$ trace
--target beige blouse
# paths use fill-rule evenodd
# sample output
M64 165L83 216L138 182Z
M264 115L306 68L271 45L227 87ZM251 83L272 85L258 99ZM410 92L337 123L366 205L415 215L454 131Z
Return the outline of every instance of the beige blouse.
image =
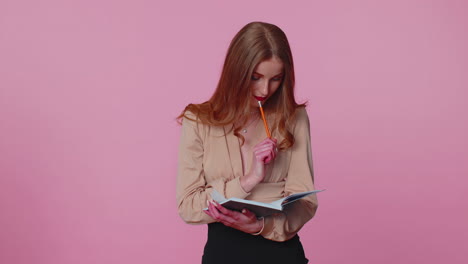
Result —
M279 152L275 160L266 166L266 175L263 181L259 184L249 193L245 192L240 184L240 177L244 174L240 147L240 141L234 134L231 126L218 127L201 124L184 118L182 122L182 130L179 151L179 158L177 182L177 200L179 214L184 221L190 224L206 224L215 221L201 210L207 206L207 200L211 200L211 193L214 188L227 198L233 197L264 202L270 202L294 193L314 190L309 121L305 108L298 108L296 116L296 124L292 130L295 140L293 147ZM285 207L284 214L277 214L265 217L264 228L261 234L265 238L276 241L284 241L293 237L302 227L309 220L313 217L317 209L318 204L316 195L311 195ZM254 128L259 142L266 137L262 123ZM276 131L272 136L281 142L279 135ZM244 164L247 172L251 164ZM247 157L243 160L250 161L252 157ZM191 118L194 114L188 113Z

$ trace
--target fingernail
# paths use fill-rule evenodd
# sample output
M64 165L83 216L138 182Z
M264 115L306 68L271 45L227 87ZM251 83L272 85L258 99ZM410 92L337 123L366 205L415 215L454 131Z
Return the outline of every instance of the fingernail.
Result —
M246 210L244 209L242 209L242 213L245 214L246 212Z

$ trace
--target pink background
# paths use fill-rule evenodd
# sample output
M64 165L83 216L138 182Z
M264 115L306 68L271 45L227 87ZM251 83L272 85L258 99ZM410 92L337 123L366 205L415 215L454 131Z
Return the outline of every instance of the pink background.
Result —
M149 263L199 263L206 236L206 226L188 226L176 215L175 184L179 127L174 120L187 103L206 101L214 90L229 41L244 24L257 20L278 24L287 33L293 50L297 72L297 98L302 102L308 100L317 188L327 188L319 196L320 206L316 217L303 228L301 238L311 263L331 264L352 263L466 263L468 246L468 161L468 33L467 1L437 1L409 0L387 1L364 0L283 1L171 1L61 0L1 0L0 5L0 263L16 264Z

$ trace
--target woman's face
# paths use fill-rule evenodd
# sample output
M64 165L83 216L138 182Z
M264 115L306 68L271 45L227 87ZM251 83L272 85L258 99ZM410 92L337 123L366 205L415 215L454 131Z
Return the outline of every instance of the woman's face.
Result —
M259 63L255 68L253 73L251 77L250 87L252 96L251 101L251 107L258 107L258 101L265 103L276 91L279 87L282 81L283 77L283 64L281 60L276 57L272 57L271 59L265 60Z

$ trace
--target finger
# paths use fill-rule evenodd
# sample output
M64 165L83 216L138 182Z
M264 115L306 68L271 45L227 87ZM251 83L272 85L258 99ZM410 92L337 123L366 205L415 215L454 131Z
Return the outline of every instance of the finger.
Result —
M276 153L275 151L276 147L272 146L265 146L267 147L262 147L254 150L254 155L259 155L265 152L269 152L272 151L270 152Z
M265 148L259 149L254 151L254 155L259 156L257 155L261 155L267 153L274 152L274 148L272 147L267 147L269 148Z
M217 208L220 212L221 213L235 221L240 221L243 216L240 212L228 209L219 204L217 204Z
M275 152L273 151L275 150L271 150L266 160L265 159L265 164L267 164L274 160L276 156Z
M277 144L277 140L278 139L273 138L269 139L269 142L274 145L276 146Z
M274 151L274 148L263 148L265 149L261 149L255 150L253 154L256 156L257 156L267 153L271 153L269 152Z
M255 159L258 161L263 161L271 154L267 151L266 151L259 153L255 155Z
M253 147L254 151L257 150L268 148L272 148L276 147L276 143L272 142L264 142L266 143L259 144Z
M218 210L223 214L227 216L229 216L233 218L235 218L237 212L230 210L224 207L218 203L215 202L215 205Z
M211 201L209 204L209 210L212 216L215 220L220 221L221 218L219 213L217 209L215 207Z
M277 141L277 139L275 138L265 138L261 143L265 142L269 142L276 143Z
M214 220L217 222L220 222L220 220L216 218L213 214L213 213L208 210L203 210L203 212L209 216Z
M277 147L273 147L271 150L272 159L275 159L277 155Z
M214 218L209 211L210 210L203 210L203 212L209 216L214 219Z
M230 227L235 225L235 222L236 224L238 220L234 219L233 218L218 212L218 213L215 217L216 221L220 222L225 225Z
M278 151L278 149L276 145L270 145L268 146L263 148L259 148L257 151L258 153L267 152L272 154L273 159L276 158Z
M264 163L268 160L270 160L270 158L268 154L265 155L257 156L256 159L258 162Z
M217 202L213 202L213 204L220 214L220 217L221 221L226 222L231 225L234 224L241 222L242 222L242 219L241 218L245 216L244 214L237 211L231 210L224 207L218 203Z
M213 215L215 220L216 219L218 222L222 222L224 224L228 223L230 225L228 226L232 225L233 222L236 222L234 220L231 216L223 214L217 207L215 203L216 202L210 202L210 211Z
M243 209L242 212L243 215L251 219L254 218L256 218L256 215L254 213L247 209Z
M220 222L226 226L230 227L234 227L235 225L236 224L232 221L224 220Z
M276 142L273 141L269 139L265 140L261 142L254 146L254 150L256 148L258 148L270 145L276 145Z
M257 153L256 158L257 160L262 161L265 163L267 163L273 160L275 156L274 151L272 149L268 149L270 150L267 150Z

